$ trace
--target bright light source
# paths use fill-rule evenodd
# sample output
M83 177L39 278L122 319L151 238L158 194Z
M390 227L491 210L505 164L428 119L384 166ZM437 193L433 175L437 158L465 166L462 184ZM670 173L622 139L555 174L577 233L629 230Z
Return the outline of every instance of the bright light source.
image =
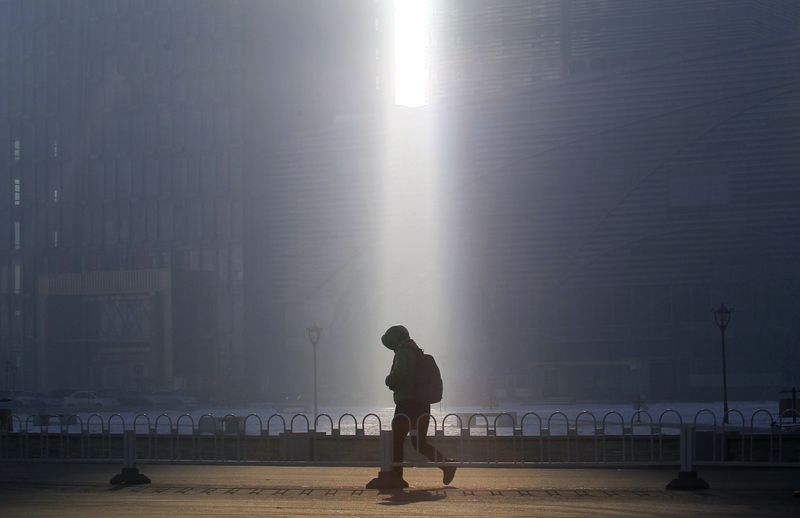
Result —
M430 73L430 60L429 51L430 43L429 6L427 0L394 0L395 66L395 104L413 107L426 105L428 101L428 96Z

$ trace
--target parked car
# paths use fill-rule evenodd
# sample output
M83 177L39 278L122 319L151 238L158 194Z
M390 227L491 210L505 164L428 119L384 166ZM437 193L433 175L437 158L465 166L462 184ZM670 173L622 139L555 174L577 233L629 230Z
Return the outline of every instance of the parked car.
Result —
M154 391L147 396L147 400L151 408L162 410L189 410L197 407L197 402L195 398L189 395L171 391Z
M143 392L118 389L104 389L97 391L97 395L102 398L109 398L118 401L120 407L127 408L131 408L137 410L147 407L148 401Z
M63 405L68 407L77 408L115 408L119 406L119 402L115 399L108 397L102 397L92 392L86 391L77 391L67 396L63 400Z
M77 390L76 388L64 388L60 388L54 389L50 391L50 395L53 400L59 403L62 403L64 398Z

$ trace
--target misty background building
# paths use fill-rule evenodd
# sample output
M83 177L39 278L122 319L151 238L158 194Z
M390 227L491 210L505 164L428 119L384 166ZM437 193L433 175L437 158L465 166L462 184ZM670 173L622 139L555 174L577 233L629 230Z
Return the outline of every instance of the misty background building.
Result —
M394 107L392 2L378 1L252 1L2 0L0 6L0 382L3 388L47 391L58 388L186 388L215 398L309 399L311 354L305 326L322 325L320 388L327 402L369 402L389 364L377 338L389 322L377 308L381 299L439 297L437 318L412 330L445 366L446 392L454 403L497 398L717 398L720 376L718 335L709 310L722 300L736 308L729 332L729 386L733 397L772 398L778 386L797 384L800 178L797 139L800 128L800 6L790 1L430 1L430 93L427 107ZM435 228L429 241L405 241L390 234L380 214L407 198L384 180L412 169L435 172ZM378 288L387 253L383 239L403 253L436 257L428 269L386 294Z

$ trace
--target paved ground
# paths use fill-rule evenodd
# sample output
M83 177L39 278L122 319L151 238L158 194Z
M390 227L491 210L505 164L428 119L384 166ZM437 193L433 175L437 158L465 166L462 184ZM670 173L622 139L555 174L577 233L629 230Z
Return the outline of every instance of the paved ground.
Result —
M140 466L141 471L153 480L149 485L121 487L108 485L108 480L119 471L117 466L16 463L0 463L0 514L4 516L236 516L320 516L343 515L370 516L399 515L416 516L800 516L800 498L792 497L793 489L800 489L800 469L704 469L699 472L712 488L701 492L667 492L663 486L676 475L672 469L460 469L452 485L444 487L437 469L407 469L406 478L413 486L403 491L381 493L364 489L364 485L375 473L375 469L359 468L194 466Z

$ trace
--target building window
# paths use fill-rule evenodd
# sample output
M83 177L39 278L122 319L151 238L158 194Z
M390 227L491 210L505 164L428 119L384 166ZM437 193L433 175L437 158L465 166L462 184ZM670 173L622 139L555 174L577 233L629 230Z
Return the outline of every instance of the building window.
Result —
M16 262L13 267L13 289L14 293L21 293L22 289L21 264Z
M21 247L21 226L19 221L14 221L13 233L14 245L14 249L19 250Z
M59 244L59 233L57 229L53 231L53 248L57 248Z
M189 269L192 271L200 271L200 254L198 250L189 250Z
M52 194L52 198L53 202L57 203L59 200L59 193L58 188L53 188Z
M233 281L238 282L243 281L243 249L239 247L235 247L231 249L230 265L231 271L231 277Z
M57 139L55 139L52 144L52 157L54 158L58 158L59 156L59 143Z
M14 161L20 161L21 157L21 143L20 139L15 139L13 145L13 151Z
M20 205L21 201L21 183L20 179L16 178L15 177L14 182L13 199L14 205Z

